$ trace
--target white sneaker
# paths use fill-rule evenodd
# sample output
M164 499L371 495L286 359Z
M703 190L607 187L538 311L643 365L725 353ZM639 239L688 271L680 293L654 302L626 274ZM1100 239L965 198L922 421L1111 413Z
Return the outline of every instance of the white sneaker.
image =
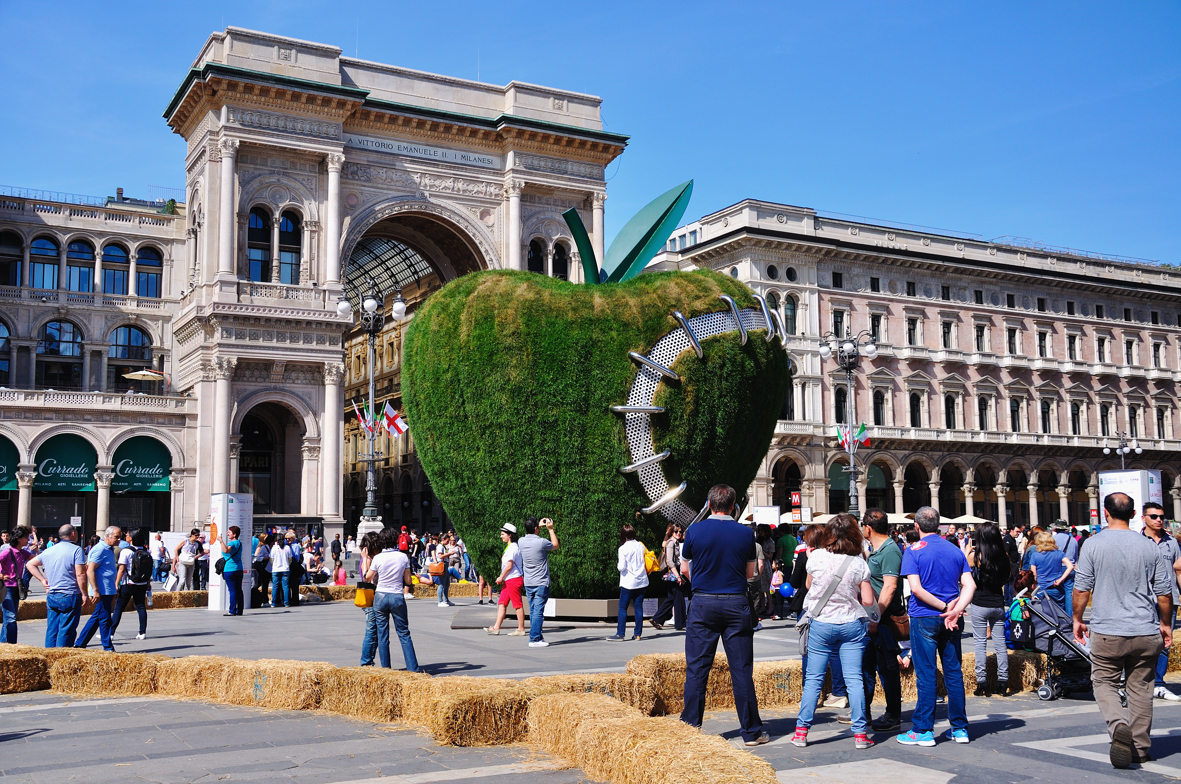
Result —
M533 641L529 642L528 647L534 648L538 648L547 647L550 645L547 641L541 640L539 641Z
M137 634L135 639L139 640L143 640L146 639L146 634Z
M831 695L823 702L823 706L829 708L843 709L849 707L848 697L844 696Z
M439 602L438 605L440 607L447 607L450 605L446 602Z
M1163 686L1159 686L1154 689L1154 698L1163 699L1167 701L1181 701L1181 696L1179 696Z

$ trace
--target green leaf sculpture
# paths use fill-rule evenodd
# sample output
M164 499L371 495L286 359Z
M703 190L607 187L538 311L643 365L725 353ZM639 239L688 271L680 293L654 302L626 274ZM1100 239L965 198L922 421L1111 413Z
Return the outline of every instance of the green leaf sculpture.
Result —
M670 190L653 200L627 222L616 237L601 263L606 282L622 282L638 276L664 245L683 217L692 194L693 181L690 180ZM574 208L562 214L580 252L586 283L598 283L603 281L593 249L584 226Z

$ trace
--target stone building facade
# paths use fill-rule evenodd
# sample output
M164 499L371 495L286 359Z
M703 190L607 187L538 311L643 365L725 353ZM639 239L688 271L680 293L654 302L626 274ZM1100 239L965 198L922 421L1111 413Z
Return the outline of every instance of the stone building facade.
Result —
M1127 455L1127 468L1160 469L1170 512L1180 520L1178 384L1181 379L1181 270L1156 263L944 233L919 227L882 225L791 206L747 199L679 229L651 268L711 268L742 280L780 311L788 330L795 377L773 443L751 492L755 503L790 509L790 491L800 490L802 505L818 512L842 511L849 503L845 456L837 446L834 423L848 420L869 425L870 447L859 450L859 503L902 514L928 502L950 516L972 514L1010 524L1061 519L1086 525L1097 508L1098 471L1121 468L1115 450L1122 434L1143 451ZM822 335L872 332L881 350L875 360L862 359L849 401L844 371L818 354Z

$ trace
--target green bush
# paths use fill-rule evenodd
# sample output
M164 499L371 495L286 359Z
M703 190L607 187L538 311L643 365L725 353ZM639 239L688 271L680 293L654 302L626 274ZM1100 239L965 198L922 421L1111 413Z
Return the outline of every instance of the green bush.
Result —
M719 294L731 294L742 308L756 306L749 290L740 282L712 272L645 274L624 283L582 286L530 273L491 271L466 275L444 286L418 309L407 333L402 384L404 402L420 459L435 491L483 576L494 579L503 547L497 531L507 521L520 527L526 516L553 517L563 546L551 559L554 595L577 598L617 596L616 554L619 526L632 521L649 547L658 547L666 524L659 514L636 518L637 511L649 502L634 475L619 474L618 467L630 462L622 416L609 412L610 405L623 403L637 371L627 352L647 352L660 337L679 327L670 314L678 309L688 317L724 309ZM788 355L758 329L743 348L736 333L705 340L703 361L686 351L675 363L684 383L660 386L658 401L668 409L654 422L658 449L671 449L665 475L688 481L685 502L700 506L710 485L726 481L741 493L750 485L768 446L788 384Z

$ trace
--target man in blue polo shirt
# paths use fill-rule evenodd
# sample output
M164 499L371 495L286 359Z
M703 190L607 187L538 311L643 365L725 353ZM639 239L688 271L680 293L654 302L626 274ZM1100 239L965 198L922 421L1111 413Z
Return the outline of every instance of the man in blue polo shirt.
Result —
M912 588L909 603L911 649L917 684L917 702L912 717L912 730L896 737L904 745L935 746L933 729L936 698L936 655L941 661L951 727L945 737L958 743L968 743L966 704L961 664L962 615L971 603L976 587L963 551L939 535L940 515L933 507L922 507L915 513L914 520L921 538L905 550L900 572Z
M97 627L99 631L104 650L112 652L115 650L111 638L111 630L116 599L118 592L116 583L117 567L117 551L122 531L116 526L111 526L106 530L104 541L92 547L87 560L87 566L89 585L95 601L93 612L80 633L75 648L86 648Z
M769 735L763 731L753 681L753 627L747 595L747 583L756 573L757 560L754 532L732 519L736 497L734 489L725 485L716 485L708 493L710 516L688 528L682 549L682 574L692 580L693 594L686 630L686 674L682 722L700 728L704 715L706 686L720 636L723 643L730 672L735 703L745 745L756 746L769 741Z
M82 550L75 542L78 535L73 525L65 524L59 528L57 545L49 548L26 564L27 571L46 588L47 623L45 648L72 647L75 643L78 623L85 604L86 575L85 558Z

